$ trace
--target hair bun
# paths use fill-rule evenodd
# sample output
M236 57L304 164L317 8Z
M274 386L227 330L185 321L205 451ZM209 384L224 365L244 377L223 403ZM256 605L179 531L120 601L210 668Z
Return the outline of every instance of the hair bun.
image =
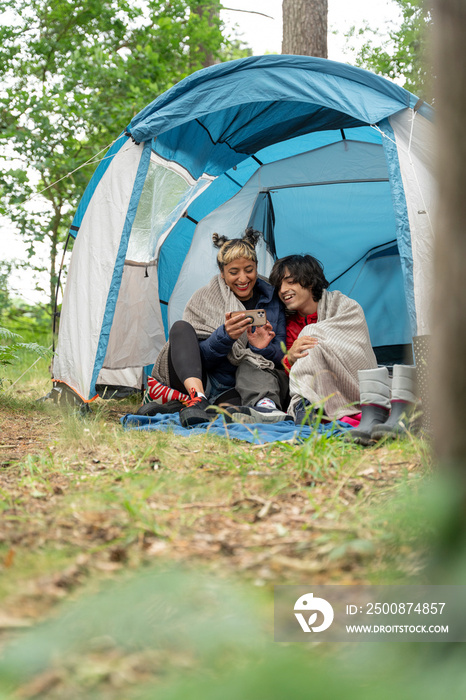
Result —
M261 233L253 228L250 227L245 230L245 232L242 239L249 243L255 248L258 242L261 235Z
M213 245L218 248L220 248L229 240L226 236L222 236L217 233L213 233L212 236Z

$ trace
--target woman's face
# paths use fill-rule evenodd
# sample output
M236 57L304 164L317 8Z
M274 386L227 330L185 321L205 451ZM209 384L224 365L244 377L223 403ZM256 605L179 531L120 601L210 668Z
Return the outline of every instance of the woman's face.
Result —
M241 301L245 301L252 297L253 289L257 279L257 265L254 261L241 257L225 265L221 274L226 284Z

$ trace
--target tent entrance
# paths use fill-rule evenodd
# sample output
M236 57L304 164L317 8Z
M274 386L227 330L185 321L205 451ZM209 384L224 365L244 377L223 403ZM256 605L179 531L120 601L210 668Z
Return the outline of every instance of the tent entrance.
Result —
M381 179L338 182L288 184L259 192L248 225L263 232L269 252L277 259L295 253L309 253L322 262L331 289L337 289L358 301L365 311L373 347L381 348L380 355L382 363L400 362L409 351L411 334L399 253L396 241L396 225L389 181Z

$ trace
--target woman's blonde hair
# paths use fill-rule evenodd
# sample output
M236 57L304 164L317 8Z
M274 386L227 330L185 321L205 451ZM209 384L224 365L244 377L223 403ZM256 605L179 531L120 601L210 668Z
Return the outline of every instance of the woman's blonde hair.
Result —
M245 232L243 238L229 239L216 233L212 235L213 245L219 249L217 256L217 264L222 273L224 266L239 258L243 257L253 261L257 264L257 257L255 248L260 237L260 233L249 227Z

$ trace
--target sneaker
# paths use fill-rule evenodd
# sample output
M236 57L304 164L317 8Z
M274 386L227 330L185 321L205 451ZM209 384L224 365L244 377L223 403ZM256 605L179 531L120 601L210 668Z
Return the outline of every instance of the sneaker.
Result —
M237 407L233 407L223 414L227 423L232 423L232 422L249 424L254 423L260 423L264 424L273 423L284 421L293 421L293 418L277 408L274 409L257 406L239 406Z
M295 410L295 417L294 421L297 426L308 426L314 428L320 424L326 424L334 422L325 415L322 408L314 408L310 409L311 405L306 399L304 407L298 406Z
M300 426L304 425L308 426L312 426L315 421L317 416L317 412L311 408L311 403L306 399L302 398L295 408L295 418L294 420L295 424Z
M200 395L193 389L190 390L190 399L186 402L185 407L180 410L180 422L183 427L190 428L203 423L207 423L211 421L213 417L212 413L208 413L207 410L210 406L209 402L204 396Z
M136 415L140 415L153 416L157 414L170 414L178 412L183 408L185 404L180 401L176 400L172 400L164 404L161 404L156 401L149 402L144 404L136 411Z

